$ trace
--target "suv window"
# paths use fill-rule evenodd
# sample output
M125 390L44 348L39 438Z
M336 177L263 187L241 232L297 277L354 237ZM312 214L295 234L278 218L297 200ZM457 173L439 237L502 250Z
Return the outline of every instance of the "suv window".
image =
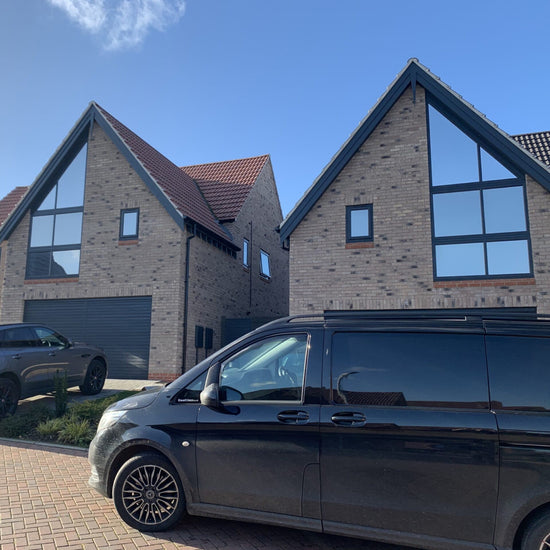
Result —
M489 366L489 375L491 390L491 408L496 409L503 409L523 411L550 411L550 396L548 389L550 382L550 372L548 361L550 354L550 338L501 336L487 336L487 354Z
M66 345L66 340L58 334L52 330L44 327L34 327L34 331L35 331L38 338L38 345L42 346L51 347L61 347Z
M11 328L8 328L0 332L0 347L30 347L35 345L36 337L34 333L30 327L15 327Z
M487 372L484 353L483 336L466 334L424 333L334 333L332 341L332 399L335 403L355 405L467 408L488 408Z
M285 335L267 338L251 345L225 361L221 364L220 385L221 397L222 401L253 400L301 401L302 397L302 390L306 360L307 343L308 337L304 334Z

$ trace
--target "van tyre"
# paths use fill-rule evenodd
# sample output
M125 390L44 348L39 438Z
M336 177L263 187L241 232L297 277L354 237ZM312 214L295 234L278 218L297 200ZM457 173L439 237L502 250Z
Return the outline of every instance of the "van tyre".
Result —
M89 364L84 382L79 388L82 394L87 395L97 395L103 388L106 377L106 367L104 363L98 359L95 359Z
M168 460L160 455L149 453L141 453L128 460L122 467L116 475L113 486L113 498L116 509L122 519L130 526L140 531L154 532L167 530L179 521L185 512L185 499L182 485L176 470Z
M14 414L18 404L19 396L19 390L16 384L11 380L7 378L0 378L0 418Z
M540 516L528 525L522 539L521 550L550 550L550 514L546 513L544 515Z

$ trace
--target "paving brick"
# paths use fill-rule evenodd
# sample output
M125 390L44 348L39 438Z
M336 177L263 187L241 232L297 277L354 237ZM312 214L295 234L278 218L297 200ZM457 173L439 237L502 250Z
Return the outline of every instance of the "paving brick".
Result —
M145 534L129 528L118 516L111 500L104 498L88 486L89 466L85 451L73 450L0 440L0 485L5 493L0 504L0 549L5 550L98 550L131 550L143 548L152 550L406 550L400 547L378 544L359 540L262 525L187 516L175 529L160 534ZM41 498L29 498L31 487L39 489Z

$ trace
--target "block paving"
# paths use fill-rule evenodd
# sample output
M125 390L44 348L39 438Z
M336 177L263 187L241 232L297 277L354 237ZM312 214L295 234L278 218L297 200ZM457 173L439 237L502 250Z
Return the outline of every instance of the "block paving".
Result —
M0 549L5 550L90 550L94 549L127 550L146 547L150 550L318 550L407 550L402 547L373 543L360 540L276 527L188 516L175 529L159 534L145 534L132 529L120 520L111 501L96 493L87 483L90 469L86 451L10 440L0 440L0 488Z

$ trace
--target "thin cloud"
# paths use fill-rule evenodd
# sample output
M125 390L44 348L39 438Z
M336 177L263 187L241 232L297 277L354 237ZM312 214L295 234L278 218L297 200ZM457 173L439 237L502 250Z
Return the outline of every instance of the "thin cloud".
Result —
M69 18L86 30L101 37L104 41L104 48L108 50L128 49L137 46L142 43L151 29L163 32L169 25L177 23L184 13L185 9L185 0L48 0L49 3L63 10Z

